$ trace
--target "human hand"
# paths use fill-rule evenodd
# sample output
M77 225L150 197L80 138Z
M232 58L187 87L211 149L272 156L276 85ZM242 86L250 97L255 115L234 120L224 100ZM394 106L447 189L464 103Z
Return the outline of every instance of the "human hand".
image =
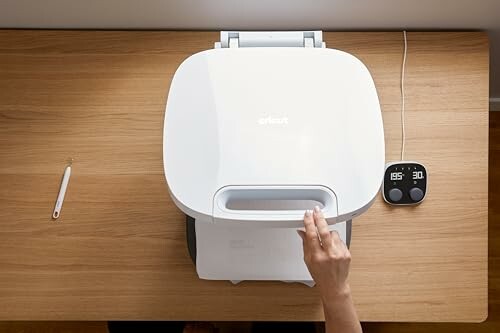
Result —
M350 295L350 288L347 280L350 266L351 255L347 247L335 230L331 232L320 208L316 206L313 212L306 211L304 217L305 232L300 230L298 232L303 241L304 259L309 271L320 291L323 302L325 303Z

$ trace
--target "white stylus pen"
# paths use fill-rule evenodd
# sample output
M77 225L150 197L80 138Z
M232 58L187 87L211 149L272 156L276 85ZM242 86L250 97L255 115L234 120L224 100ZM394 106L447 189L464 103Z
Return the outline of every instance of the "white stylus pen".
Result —
M60 215L65 195L69 181L71 173L71 162L65 169L62 181L57 199L53 213L52 218L57 219Z

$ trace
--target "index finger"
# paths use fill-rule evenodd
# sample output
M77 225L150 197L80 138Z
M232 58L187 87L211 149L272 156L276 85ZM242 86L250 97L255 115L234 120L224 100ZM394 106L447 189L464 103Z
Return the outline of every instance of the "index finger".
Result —
M319 206L315 206L314 209L313 217L318 231L322 246L326 248L328 250L333 246L330 231L328 227L328 225L325 219L323 214L320 209Z
M306 238L305 236L306 243L314 249L319 248L321 247L319 240L316 228L313 217L310 211L306 211L304 215L304 223Z

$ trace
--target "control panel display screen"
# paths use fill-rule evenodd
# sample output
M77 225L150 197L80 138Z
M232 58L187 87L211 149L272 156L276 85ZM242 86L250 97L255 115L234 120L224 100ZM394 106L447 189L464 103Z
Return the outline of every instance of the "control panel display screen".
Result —
M397 171L395 172L391 172L390 175L390 180L393 181L401 181L405 175L406 174L402 171ZM415 180L419 180L424 179L424 172L420 170L421 171L411 171L412 179Z

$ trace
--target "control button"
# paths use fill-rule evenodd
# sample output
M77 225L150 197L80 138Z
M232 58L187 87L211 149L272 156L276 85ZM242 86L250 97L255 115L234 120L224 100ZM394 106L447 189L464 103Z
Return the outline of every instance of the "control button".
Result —
M400 201L402 199L403 193L400 189L396 188L394 188L389 191L389 197L391 201L396 202Z
M410 188L409 194L412 200L416 202L417 202L423 199L424 195L423 191L419 188L415 187L411 189Z

